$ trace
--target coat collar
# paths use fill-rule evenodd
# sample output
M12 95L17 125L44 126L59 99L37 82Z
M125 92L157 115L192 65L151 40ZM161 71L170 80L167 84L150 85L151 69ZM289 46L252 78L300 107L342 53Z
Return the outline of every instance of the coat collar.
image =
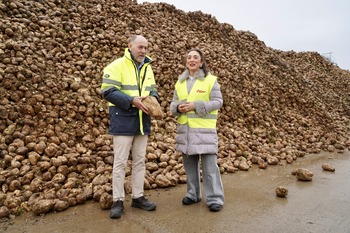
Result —
M129 48L125 48L125 51L124 56L130 60L134 61L134 60L130 51ZM152 60L147 54L144 61L144 63L151 63L152 61Z
M203 70L202 69L198 69L200 70L196 72L194 76L194 78L202 80L206 79L205 78L205 74ZM178 79L181 83L182 82L187 79L189 78L189 72L187 68L179 77Z

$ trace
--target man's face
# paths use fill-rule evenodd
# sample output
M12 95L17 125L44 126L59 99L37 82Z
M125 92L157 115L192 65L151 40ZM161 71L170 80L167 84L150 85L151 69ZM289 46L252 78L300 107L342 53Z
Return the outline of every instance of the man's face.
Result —
M148 48L148 43L146 39L140 36L138 36L135 40L129 43L129 48L133 57L136 61L136 62L140 64L141 63L144 61Z

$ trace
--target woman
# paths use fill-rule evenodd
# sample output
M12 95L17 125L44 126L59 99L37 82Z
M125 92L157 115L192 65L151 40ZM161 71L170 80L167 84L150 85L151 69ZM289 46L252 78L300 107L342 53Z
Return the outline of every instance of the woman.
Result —
M187 192L181 203L185 205L190 205L201 201L200 178L200 159L202 164L203 187L207 206L209 207L210 211L217 212L221 210L224 202L224 196L223 187L219 170L217 165L218 143L218 138L216 128L218 109L222 107L223 101L220 86L217 81L217 77L208 72L203 52L198 49L192 49L187 52L186 59L186 69L179 77L175 87L174 96L170 106L171 112L177 117L178 123L176 141L176 149L183 153L183 162L187 177Z

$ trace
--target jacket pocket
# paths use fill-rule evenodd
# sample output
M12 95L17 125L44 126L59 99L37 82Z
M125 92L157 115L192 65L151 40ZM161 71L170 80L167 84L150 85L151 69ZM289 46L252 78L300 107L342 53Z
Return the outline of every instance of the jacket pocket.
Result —
M111 106L109 110L110 114L110 126L109 130L110 134L119 135L117 134L124 135L135 135L139 133L139 124L138 109L136 108L132 108L127 110L119 108L115 106Z

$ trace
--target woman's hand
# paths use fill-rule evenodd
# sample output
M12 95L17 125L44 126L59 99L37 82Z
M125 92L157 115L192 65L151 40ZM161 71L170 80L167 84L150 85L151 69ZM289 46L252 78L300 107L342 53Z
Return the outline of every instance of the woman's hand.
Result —
M186 113L190 111L193 111L195 108L195 104L192 102L188 102L178 105L178 111L182 113Z

